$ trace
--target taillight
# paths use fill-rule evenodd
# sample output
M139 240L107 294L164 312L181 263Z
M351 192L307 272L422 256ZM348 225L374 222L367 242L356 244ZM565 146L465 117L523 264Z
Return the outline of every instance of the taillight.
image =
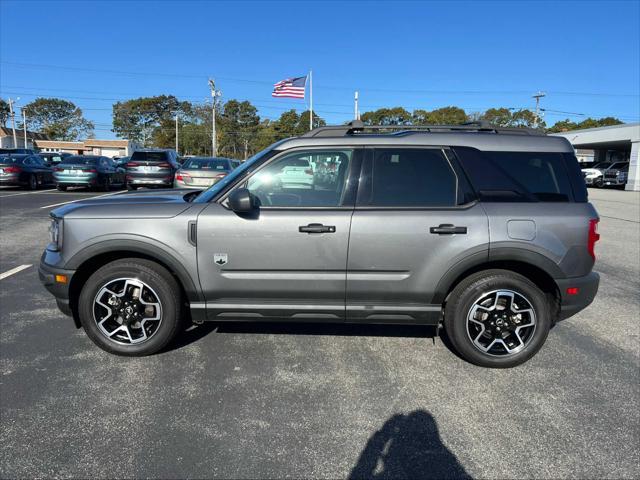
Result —
M132 167L137 167L141 165L137 162L128 162L126 165L127 168Z
M157 166L160 168L170 168L172 167L171 164L164 162L166 163L161 163Z
M95 169L83 169L81 170L85 173L97 173L97 170Z
M188 179L190 179L190 177L188 174L182 173L177 173L175 178L179 181L184 181Z
M54 170L56 172L60 172L64 171L64 169L60 167L55 167Z
M10 166L8 167L4 167L3 169L4 173L19 173L23 170L20 167L16 166Z
M597 227L600 219L589 219L588 242L588 251L591 256L595 261L595 249L594 251L595 244L600 238L600 233L599 235Z
M222 178L226 176L228 174L226 173L220 173L216 175L215 178Z

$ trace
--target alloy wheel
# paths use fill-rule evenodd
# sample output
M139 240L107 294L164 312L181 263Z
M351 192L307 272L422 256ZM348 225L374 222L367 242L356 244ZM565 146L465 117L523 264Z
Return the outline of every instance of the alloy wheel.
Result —
M516 354L524 349L532 340L536 329L536 314L531 302L522 294L514 291L506 290L497 290L484 294L474 302L468 312L466 326L468 335L474 346L482 352L489 355L502 357Z
M100 332L112 342L125 345L139 344L148 340L157 332L162 321L162 304L157 294L151 287L141 280L133 278L119 278L110 281L101 287L94 298L93 309L93 316Z

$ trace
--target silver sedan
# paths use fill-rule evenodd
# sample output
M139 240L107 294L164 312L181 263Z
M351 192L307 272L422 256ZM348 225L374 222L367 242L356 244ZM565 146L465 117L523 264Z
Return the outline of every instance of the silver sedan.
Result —
M174 188L183 188L204 189L213 185L223 178L241 163L237 160L215 157L191 157L186 159L183 165L176 173L174 183Z

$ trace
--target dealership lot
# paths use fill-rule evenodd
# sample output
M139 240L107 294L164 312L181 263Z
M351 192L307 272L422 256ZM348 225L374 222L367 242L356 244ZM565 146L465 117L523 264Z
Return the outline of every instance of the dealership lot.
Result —
M0 279L0 477L123 477L318 478L371 477L429 478L447 476L507 478L637 478L640 474L640 354L639 350L640 286L640 194L613 190L589 190L601 217L596 269L601 275L600 293L591 307L554 328L541 352L525 365L511 370L486 370L461 361L430 329L421 327L254 324L227 325L209 324L189 330L167 352L147 358L118 358L101 351L56 308L54 300L37 281L37 262L47 240L48 212L57 205L106 194L81 190L24 192L16 189L0 189L0 274L15 272Z

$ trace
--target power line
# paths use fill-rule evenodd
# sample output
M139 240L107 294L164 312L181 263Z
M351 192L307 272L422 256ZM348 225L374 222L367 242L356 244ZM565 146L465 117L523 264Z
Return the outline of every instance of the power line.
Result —
M84 67L29 63L1 61L2 64L25 68L79 71L117 75L140 76L147 77L151 75L156 77L201 79L208 78L209 74L153 72L146 71L139 72L105 69L100 69ZM364 88L359 87L359 91L386 92L424 94L470 94L474 95L495 94L529 94L530 90L457 90L412 90L398 89ZM546 90L549 94L558 95L583 96L633 97L640 97L640 94L596 92L555 91ZM229 82L236 82L272 85L273 81L249 79L216 75L216 78ZM318 88L353 91L355 87L349 86L322 85L315 85Z

